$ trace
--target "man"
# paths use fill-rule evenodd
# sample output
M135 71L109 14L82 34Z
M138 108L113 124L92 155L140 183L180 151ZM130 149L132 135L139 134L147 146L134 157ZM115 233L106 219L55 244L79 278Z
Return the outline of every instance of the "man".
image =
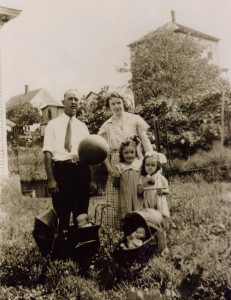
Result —
M43 151L45 155L45 165L48 183L48 190L52 197L52 202L59 219L59 235L62 236L63 232L68 229L71 213L72 211L74 224L76 224L76 219L79 214L87 213L89 201L91 176L89 166L81 164L78 158L78 145L83 139L89 135L89 131L86 125L76 118L77 109L79 100L77 94L77 90L73 89L69 89L64 95L63 106L64 104L64 113L49 122L46 128L44 139L44 144Z

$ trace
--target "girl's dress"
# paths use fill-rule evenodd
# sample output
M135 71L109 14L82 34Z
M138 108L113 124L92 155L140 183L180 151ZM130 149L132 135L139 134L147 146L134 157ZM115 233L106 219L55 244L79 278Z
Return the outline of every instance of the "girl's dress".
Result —
M147 208L152 208L156 209L161 212L163 216L170 217L170 214L168 206L166 197L165 195L169 193L168 182L166 178L161 174L161 170L160 170L156 172L156 173L152 175L140 176L139 183L139 185L143 185L144 181L144 180L147 176L154 181L154 185L152 185L148 186L145 190L143 195L144 207ZM162 189L162 193L163 193L161 196L157 194L157 189Z
M112 117L107 120L100 128L98 134L106 135L108 143L110 147L110 157L112 168L116 168L116 166L119 162L119 149L122 142L131 137L138 134L138 128L146 130L150 127L140 116L133 114L125 112L125 116L122 123L115 122ZM119 209L119 193L118 188L114 188L113 185L112 177L108 176L105 192L106 203L111 206L104 210L103 219L103 225L107 226L120 228Z
M140 174L140 170L142 162L142 160L140 160L136 159L133 163L129 164L121 163L118 166L118 170L121 172L120 181L119 198L120 202L119 206L120 214L120 218L124 218L127 213L133 211L139 210L143 208L143 202L142 198L138 196L137 190Z

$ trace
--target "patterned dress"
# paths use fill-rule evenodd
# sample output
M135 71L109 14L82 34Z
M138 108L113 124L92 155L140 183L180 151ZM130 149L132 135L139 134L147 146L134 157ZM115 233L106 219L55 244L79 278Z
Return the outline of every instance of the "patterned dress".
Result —
M114 121L112 117L107 120L100 128L98 134L106 135L110 148L111 164L112 168L116 168L119 162L119 149L122 142L128 138L138 134L138 128L146 130L150 127L140 116L133 114L125 112L125 116L122 123L118 123ZM112 177L108 176L105 192L106 203L111 206L104 210L103 221L104 225L116 228L120 228L119 209L119 192L118 188L114 188L113 185Z
M140 197L138 197L137 189L140 175L140 172L142 161L137 159L132 163L130 164L120 163L118 166L121 173L120 181L119 198L119 204L120 214L121 218L124 218L127 213L133 211L139 210L143 208L143 199Z

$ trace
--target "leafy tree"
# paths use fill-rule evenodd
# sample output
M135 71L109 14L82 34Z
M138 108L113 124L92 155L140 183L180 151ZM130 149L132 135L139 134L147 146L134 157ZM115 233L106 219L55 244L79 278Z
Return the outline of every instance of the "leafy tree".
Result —
M132 57L131 63L132 77L132 86L135 97L136 103L140 103L145 104L146 101L161 96L168 98L181 98L188 95L193 96L215 87L217 88L219 73L218 68L214 65L209 63L208 59L202 56L205 48L189 35L182 35L175 33L171 30L165 29L159 29L145 39L131 47Z
M177 148L180 153L185 156L192 154L199 148L209 149L214 140L219 139L221 130L221 103L222 91L226 91L226 100L230 102L229 92L230 88L228 84L220 78L219 69L215 65L211 64L204 54L205 48L189 35L180 35L175 33L171 30L163 29L159 29L142 40L131 46L131 64L132 78L130 85L133 90L136 104L137 104L136 111L153 127L152 116L158 116L160 128L159 128L161 144L167 147L167 141L170 149ZM119 69L120 72L129 71L127 67Z
M106 94L108 90L108 87L102 87L101 91L96 99L96 101L92 102L89 108L88 109L85 101L84 103L84 99L81 104L77 113L78 118L85 122L89 129L90 133L95 134L97 133L101 125L111 116L110 112L105 106L105 100Z
M34 107L29 103L23 103L14 106L9 109L6 114L8 119L12 121L18 125L24 127L22 126L32 125L35 123L40 123L42 119L38 109Z

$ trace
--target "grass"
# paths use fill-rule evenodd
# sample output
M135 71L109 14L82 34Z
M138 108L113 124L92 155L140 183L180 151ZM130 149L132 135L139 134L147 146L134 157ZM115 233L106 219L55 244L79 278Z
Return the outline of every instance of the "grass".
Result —
M88 279L82 276L78 265L72 261L53 261L40 255L32 236L34 217L51 206L50 198L43 199L22 197L9 179L2 188L0 225L1 233L1 254L0 259L1 279L0 294L2 300L21 299L51 300L62 299L74 300L79 299L107 300L112 299L119 300L132 299L132 295L136 289L143 295L143 299L149 299L144 297L145 293L154 299L231 299L231 275L229 271L231 264L231 226L230 215L231 211L230 188L229 184L224 185L218 182L208 183L201 178L197 178L197 182L175 178L171 183L171 193L168 199L171 213L171 219L167 224L167 237L170 254L164 257L158 255L152 259L144 266L134 265L127 267L119 265L113 261L110 253L116 240L120 237L120 233L113 230L101 229L100 234L101 247L91 266ZM46 269L45 277L41 276Z

